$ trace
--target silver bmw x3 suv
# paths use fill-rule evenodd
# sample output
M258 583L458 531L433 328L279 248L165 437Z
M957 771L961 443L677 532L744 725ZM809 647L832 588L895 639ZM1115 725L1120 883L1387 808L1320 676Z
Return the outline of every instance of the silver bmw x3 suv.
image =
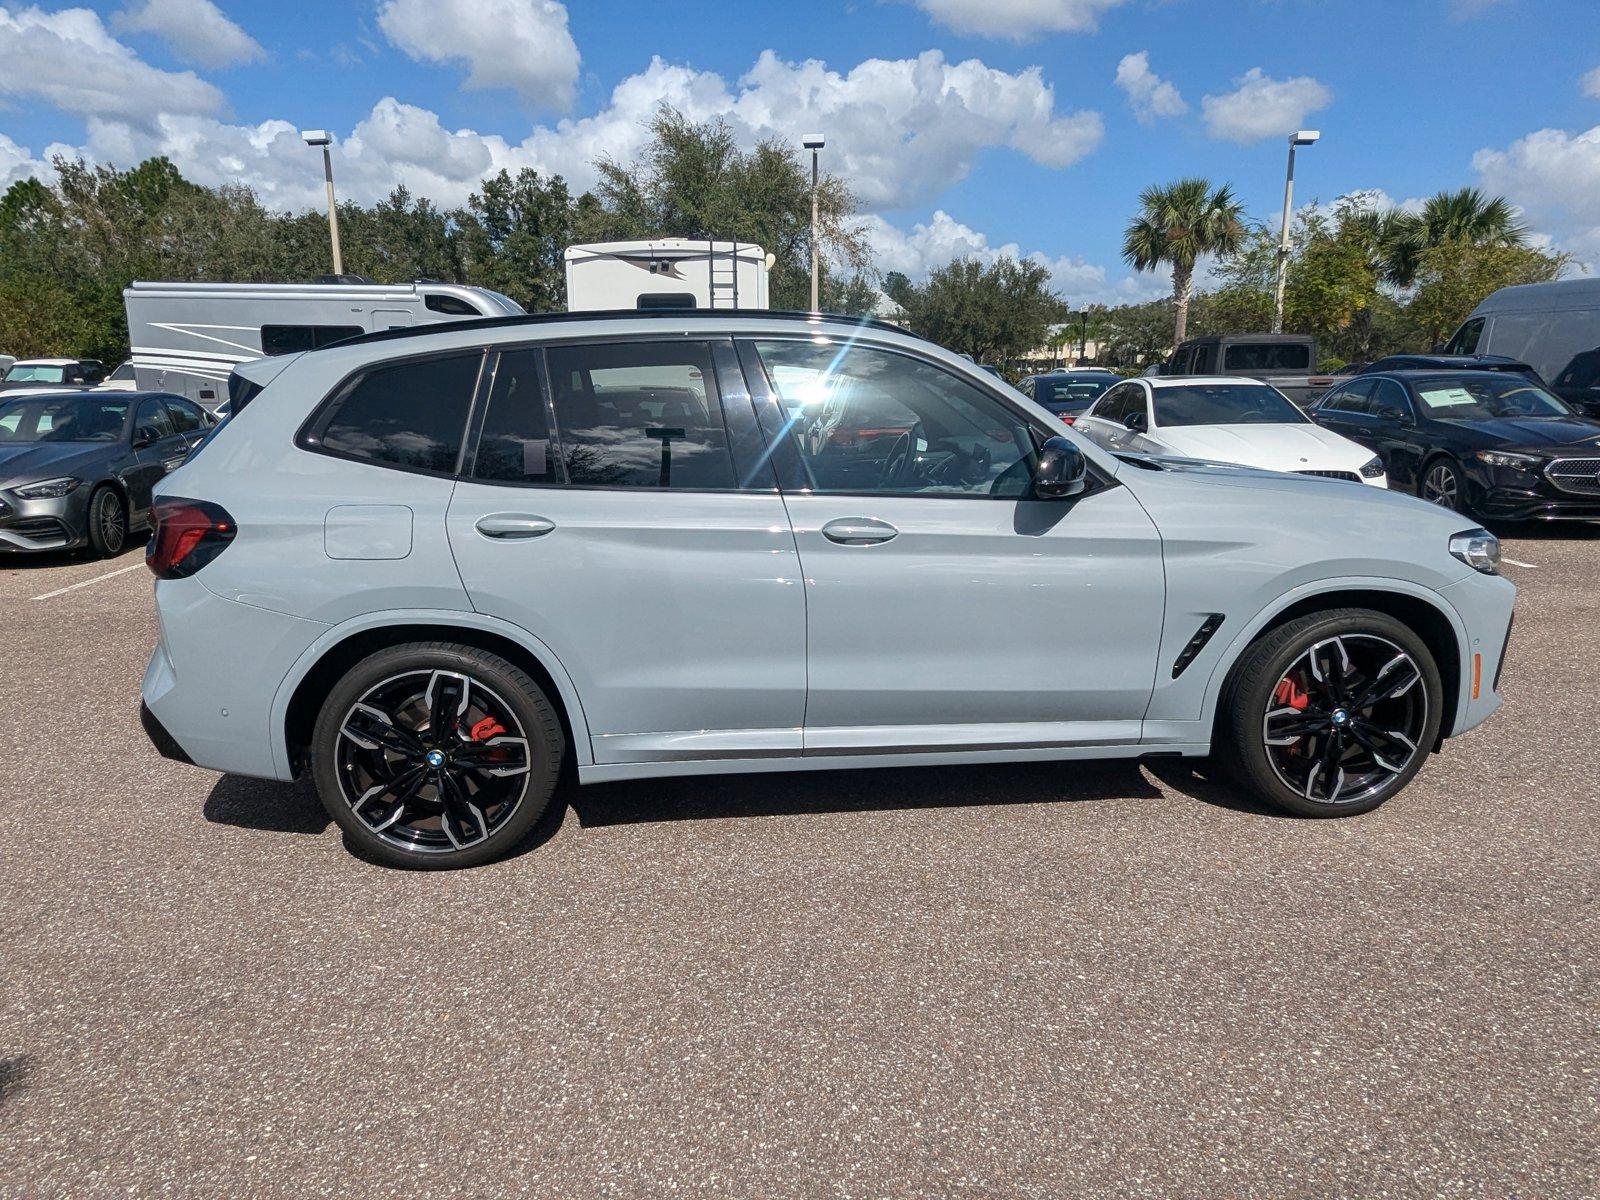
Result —
M161 631L143 686L144 724L161 752L214 770L287 781L309 772L331 816L365 854L398 866L454 868L502 855L530 831L568 771L580 783L686 774L1214 754L1245 789L1298 815L1367 812L1405 787L1433 750L1491 715L1514 603L1493 536L1423 501L1339 481L1105 452L964 359L887 325L823 317L705 311L505 318L374 334L263 366L219 431L157 489L157 532L149 545Z

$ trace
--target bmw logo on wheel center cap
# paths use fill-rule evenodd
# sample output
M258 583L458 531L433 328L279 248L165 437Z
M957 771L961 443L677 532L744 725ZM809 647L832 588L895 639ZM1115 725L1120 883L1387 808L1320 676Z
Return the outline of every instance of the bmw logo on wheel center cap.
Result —
M427 765L436 769L443 766L445 762L445 755L442 751L435 749L428 752L425 757Z
M1332 723L1337 726L1342 726L1347 724L1350 718L1349 713L1343 709L1337 709L1332 714Z

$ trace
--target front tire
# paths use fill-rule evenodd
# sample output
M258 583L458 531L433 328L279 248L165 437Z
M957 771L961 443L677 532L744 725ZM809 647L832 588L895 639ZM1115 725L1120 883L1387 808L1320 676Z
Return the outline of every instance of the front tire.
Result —
M1266 802L1301 817L1349 816L1373 810L1403 789L1421 768L1441 728L1444 688L1434 657L1420 637L1398 620L1372 610L1340 609L1299 618L1269 633L1247 649L1225 685L1219 717L1218 754L1235 778Z
M1420 498L1456 512L1465 514L1469 512L1466 494L1466 482L1464 473L1456 460L1446 457L1439 457L1426 464L1419 483L1418 494Z
M89 548L92 555L98 558L109 558L121 553L126 546L128 531L128 512L120 494L113 486L102 486L91 497L87 515Z
M380 651L354 666L329 693L316 722L311 749L312 776L328 814L363 853L389 866L419 869L448 869L480 865L502 856L524 838L549 806L566 749L557 713L539 685L522 670L489 651L442 642L407 644Z

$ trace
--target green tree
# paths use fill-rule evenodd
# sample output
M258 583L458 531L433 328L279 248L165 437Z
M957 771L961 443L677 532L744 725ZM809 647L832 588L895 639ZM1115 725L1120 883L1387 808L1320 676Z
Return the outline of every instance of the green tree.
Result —
M1487 295L1503 287L1557 279L1569 261L1566 255L1550 254L1526 246L1478 245L1455 239L1421 252L1416 264L1415 290L1406 312L1422 348L1431 348L1454 330Z
M1203 178L1188 178L1166 186L1152 186L1140 194L1140 211L1130 222L1124 235L1123 256L1137 271L1152 270L1166 264L1173 271L1174 324L1173 347L1185 338L1195 265L1204 254L1232 254L1244 239L1243 209L1227 185L1216 187Z
M1002 258L987 266L974 258L956 260L932 272L924 285L911 288L902 301L911 330L943 345L972 356L978 362L1005 361L1045 345L1050 326L1067 320L1066 304L1049 289L1049 269L1036 262Z
M562 176L546 178L525 167L514 177L504 170L486 180L469 198L467 208L452 215L459 231L458 278L505 293L531 312L562 310L566 306L564 250L576 240L577 210Z
M1512 248L1526 245L1526 228L1518 221L1513 207L1504 197L1489 197L1476 188L1463 188L1453 192L1440 192L1425 202L1420 213L1392 213L1382 227L1387 276L1396 286L1411 287L1420 275L1422 256L1428 251L1453 242L1480 247Z
M809 308L811 232L811 184L809 167L790 144L777 138L760 141L751 151L742 150L725 120L696 123L664 104L649 121L650 141L638 159L626 164L603 158L596 165L600 175L592 203L579 222L579 240L592 241L662 237L755 242L775 257L768 289L773 308ZM870 263L853 196L841 178L828 173L818 183L819 238L823 259L843 276L862 276ZM837 294L859 304L863 295L860 286Z

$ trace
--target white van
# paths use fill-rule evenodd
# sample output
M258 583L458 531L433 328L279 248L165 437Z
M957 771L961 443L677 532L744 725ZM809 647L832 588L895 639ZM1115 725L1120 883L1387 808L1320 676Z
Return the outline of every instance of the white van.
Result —
M1600 416L1600 278L1586 278L1515 286L1497 290L1481 302L1444 347L1446 354L1505 356L1531 365L1565 401L1587 415Z

